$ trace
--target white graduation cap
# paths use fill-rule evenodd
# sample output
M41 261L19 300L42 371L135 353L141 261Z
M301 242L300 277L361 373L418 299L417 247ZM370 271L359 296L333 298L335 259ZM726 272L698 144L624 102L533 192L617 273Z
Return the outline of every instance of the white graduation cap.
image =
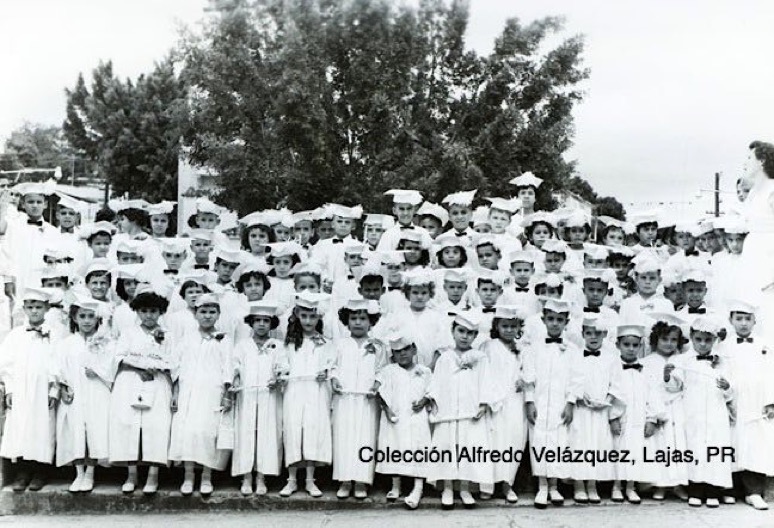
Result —
M415 242L421 244L422 249L428 249L427 239L427 235L423 232L418 229L401 229L399 240L403 240Z
M600 260L605 259L609 256L609 251L607 247L602 245L593 244L585 243L584 246L584 254L590 258L596 260Z
M116 213L120 213L125 210L134 209L142 211L147 211L150 204L146 201L141 199L130 199L128 200L119 200L111 201L109 205Z
M367 215L363 223L366 225L378 226L385 230L391 227L396 223L393 217L389 215L371 213Z
M616 255L622 256L628 258L632 258L636 255L633 250L627 246L606 246L609 252L609 256Z
M395 332L390 335L387 339L389 343L391 350L395 351L402 350L410 346L415 345L413 341L409 336L404 333Z
M217 251L215 255L216 260L219 259L226 262L237 263L239 264L243 262L245 254L242 250L229 249L220 247Z
M405 263L405 256L406 252L399 250L392 251L381 251L377 252L378 256L382 265L400 265Z
M526 172L521 175L513 178L508 182L518 187L534 187L535 189L539 188L543 181L543 180L537 177L531 172Z
M56 182L54 179L50 179L44 182L25 182L15 185L12 189L12 191L22 196L29 194L38 194L46 196L52 196L56 191Z
M125 253L138 255L142 255L143 251L142 242L138 240L126 239L128 240L120 240L116 245L116 253Z
M730 299L727 304L727 310L729 313L734 312L739 312L749 314L756 314L758 311L758 306L750 302L739 299Z
M454 323L472 331L478 331L481 321L481 317L479 313L472 310L462 311L458 312L454 319Z
M366 244L357 240L353 238L348 238L342 243L342 247L345 255L349 254L350 255L362 254L366 249Z
M185 253L190 246L190 240L183 238L164 238L160 240L161 250L163 253L167 253L178 254Z
M750 232L749 227L744 217L731 215L722 218L717 222L716 222L714 227L717 228L723 229L726 234L747 234Z
M554 215L548 212L542 211L538 211L525 217L522 221L522 227L526 228L531 226L537 223L545 223L555 228L557 223L556 219Z
M85 269L83 275L85 277L92 273L97 272L110 272L113 266L109 259L105 258L93 258L89 263Z
M329 300L330 296L323 293L315 293L308 290L297 293L295 297L295 306L302 308L313 310L319 310L321 304Z
M52 298L53 289L47 288L35 288L29 287L24 290L22 297L22 301L31 301L50 302Z
M339 204L328 204L328 209L331 214L338 217L356 220L361 218L363 213L362 207L358 205L353 207L350 207Z
M429 202L424 202L419 208L415 214L420 217L425 216L431 216L439 220L442 227L448 223L449 217L448 212L441 206L437 204Z
M68 279L74 274L70 266L65 264L55 264L53 265L45 266L39 270L39 276L41 280L53 279L63 277Z
M536 261L536 255L534 251L530 250L516 250L508 253L508 261L511 265L516 262L524 262L529 263L534 265Z
M545 253L560 253L566 255L568 251L568 247L566 243L560 240L556 239L548 239L542 244L541 250Z
M692 268L684 271L681 278L681 282L685 283L687 282L708 283L708 275L706 271L698 268Z
M501 288L503 288L509 277L509 275L503 271L498 270L480 269L478 273L476 280L478 284L482 281L489 282L493 283Z
M448 204L450 206L454 205L467 206L471 206L475 196L477 190L473 190L469 191L461 191L450 194L443 198L442 203Z
M561 275L557 273L547 273L549 274L533 275L532 279L536 287L537 286L543 285L550 288L557 288L563 285L563 279Z
M114 275L116 279L124 279L137 280L140 272L145 266L144 264L136 263L134 264L120 264L111 269L111 275Z
M589 314L585 314L581 326L591 328L598 331L608 331L608 324L604 317L599 314L593 313Z
M213 305L220 306L220 301L219 296L213 293L206 293L199 296L196 300L194 304L195 308L197 308L208 305Z
M690 327L693 331L710 333L711 334L717 335L724 329L724 325L715 317L711 315L701 315L692 322Z
M495 304L495 313L494 317L502 319L515 319L523 321L526 319L527 315L524 310L523 306L513 305Z
M635 227L639 227L640 225L650 223L654 223L658 224L660 215L658 211L643 211L632 215L630 221Z
M688 321L679 316L675 313L659 312L651 312L646 315L657 323L661 322L665 323L671 326L676 326L681 327L687 325Z
M313 210L313 220L318 221L331 220L333 216L328 206L329 205L324 205Z
M117 231L116 227L112 223L105 221L101 221L93 223L87 224L81 226L79 232L79 239L86 240L94 235L98 233L102 233L110 235L112 237Z
M197 228L189 229L186 234L192 240L196 240L212 242L213 238L213 233L209 230Z
M519 200L515 199L507 199L499 197L484 198L491 203L490 210L494 209L506 212L512 214L519 210L521 204Z
M267 217L266 212L264 211L256 211L246 215L238 220L239 223L244 225L244 227L248 229L257 225L263 225L268 227L272 224L268 223L271 219Z
M150 216L163 214L168 215L173 211L176 202L172 201L164 201L154 204L150 204L147 209Z
M568 301L550 298L546 300L543 309L549 311L556 313L569 313L571 308L571 303Z
M378 301L364 299L360 296L357 296L348 298L343 308L350 311L358 311L365 310L368 314L373 315L380 313L380 307Z
M583 271L583 281L597 281L602 282L608 284L615 282L616 277L614 272L609 269L588 269Z
M616 227L624 231L625 234L631 234L635 231L634 227L631 223L613 218L613 217L601 215L596 219L607 227Z
M279 306L276 302L269 300L252 301L248 303L248 316L258 316L273 317L277 316L279 310Z
M419 205L423 200L422 194L415 190L393 189L385 192L384 194L392 197L395 204L401 203L408 204L415 206Z
M409 286L418 286L431 284L435 283L434 275L429 271L420 269L416 269L404 273L404 283Z
M315 211L311 210L303 211L293 213L292 218L293 224L294 226L299 223L305 221L313 222L315 219Z
M300 262L293 266L290 273L292 275L298 275L305 274L314 275L319 277L323 277L323 270L321 266L312 260L309 260L304 262Z
M471 218L471 222L473 227L485 225L490 225L489 215L490 209L485 206L478 206L473 212Z
M455 269L448 269L444 271L443 281L458 283L467 283L469 278L467 273L464 268L459 268Z
M271 267L262 261L257 259L249 259L249 260L239 265L235 270L233 276L238 279L244 275L250 273L260 273L266 276L271 271Z
M301 245L294 241L287 241L283 242L278 242L267 244L270 249L269 256L276 258L296 255L300 258L305 254L305 250Z
M461 238L458 237L452 233L445 233L438 236L433 242L434 246L436 247L435 251L436 253L444 249L452 247L459 247L464 249L464 244Z
M195 209L197 213L210 213L219 216L224 212L224 208L216 204L206 197L198 197L195 202Z
M645 337L645 333L646 331L644 325L634 324L621 324L616 327L616 337L619 338L630 336L637 337L641 339Z
M564 221L565 227L569 228L574 227L582 227L590 225L590 219L587 214L580 210L576 210L571 212L566 216Z
M84 201L76 199L68 195L64 194L60 192L55 192L59 199L57 206L58 207L70 209L81 215L85 215L88 211L89 204Z

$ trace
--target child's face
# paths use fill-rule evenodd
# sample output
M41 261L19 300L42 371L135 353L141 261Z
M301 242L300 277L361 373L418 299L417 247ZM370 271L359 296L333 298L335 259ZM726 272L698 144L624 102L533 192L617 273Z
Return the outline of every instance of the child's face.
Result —
M716 338L714 334L706 332L700 332L692 331L690 337L694 350L700 355L708 354L712 351Z
M321 220L316 229L317 235L320 240L323 240L331 238L334 236L334 231L333 226L331 220Z
M650 245L654 243L656 239L657 235L657 223L646 223L641 225L637 227L637 233L639 238L642 245Z
M426 285L420 285L416 286L411 286L409 289L408 298L411 308L415 310L423 310L431 298L430 286Z
M25 211L30 218L37 219L41 217L46 207L46 196L39 194L24 194L22 203Z
M378 244L384 231L381 224L366 224L364 227L364 236L367 243L374 247Z
M725 245L729 253L734 255L738 255L742 253L746 236L747 235L735 233L726 233L724 237Z
M345 253L344 259L346 266L350 269L358 267L363 265L363 259L361 253Z
M597 329L593 327L583 326L582 331L582 335L587 349L593 351L599 350L602 346L607 335L607 331Z
M291 228L288 227L281 223L272 226L273 232L274 230L275 237L278 242L288 241L291 237Z
M559 337L564 330L569 320L569 314L565 313L559 313L544 309L542 319L546 327L547 333L550 337Z
M43 323L45 318L45 315L49 308L48 303L43 301L29 300L25 300L23 303L23 309L30 325L37 326Z
M216 213L202 212L198 212L196 216L196 224L199 228L207 230L214 230L220 222L219 221L219 217Z
M272 259L272 263L277 277L283 279L288 277L293 266L293 261L292 256L284 256L280 257L276 257Z
M402 280L401 273L406 269L404 264L386 264L387 275L386 277L389 284L393 285L400 284Z
M677 246L681 249L687 251L691 251L694 249L696 242L695 238L689 233L683 231L679 231L674 233L674 241Z
M486 245L477 246L476 250L479 263L484 269L496 270L498 266L501 257L499 252L490 244L484 244Z
M497 209L490 209L488 217L492 232L496 234L503 234L509 225L511 220L511 213Z
M304 333L309 334L316 332L316 327L320 319L320 316L316 310L307 309L307 308L296 307L295 312L296 315Z
M541 224L537 224L534 228L530 237L532 244L539 248L542 247L543 243L551 237L551 231L548 226Z
M269 243L269 236L262 228L254 227L248 232L248 243L251 254L262 254L265 248L265 245Z
M160 236L164 236L169 226L169 219L167 214L163 214L150 215L150 222L151 228L153 235Z
M314 293L320 293L320 286L319 279L311 275L301 275L295 277L294 280L295 291L298 293L302 292L307 291Z
M130 264L141 263L143 262L143 258L139 256L139 255L135 253L121 252L117 252L117 260L119 264Z
M93 298L99 300L105 300L110 286L110 277L106 274L99 276L92 276L87 283L87 286Z
M631 362L637 360L641 348L642 342L641 338L634 336L623 336L617 340L617 348L619 349L622 361Z
M743 178L742 178L737 181L736 188L737 197L740 202L744 202L747 198L749 194L750 190L752 186L751 182Z
M410 225L412 223L417 207L413 205L404 203L394 203L392 209L393 214L401 225L406 226Z
M238 263L219 260L215 267L215 271L218 276L218 280L222 283L227 283L231 281L232 276L234 272L238 266Z
M732 312L730 315L730 322L738 337L748 337L752 332L756 322L755 317L753 314L741 312Z
M392 353L393 361L397 363L401 367L405 369L409 368L413 365L414 361L414 357L416 354L416 348L413 344L409 346L399 350L393 350Z
M95 234L90 243L90 247L92 250L94 258L102 258L107 256L111 244L112 238L109 234Z
M209 254L212 250L212 243L207 240L201 240L195 239L191 241L191 249L194 254L198 259L203 260L207 258Z
M250 277L247 281L243 283L243 291L245 296L247 297L248 301L255 301L262 300L264 296L265 292L264 281L257 277Z
M138 283L138 281L134 279L124 278L126 279L122 279L125 292L130 299L134 298Z
M520 337L522 326L521 320L513 319L499 319L496 327L501 340L508 342L511 342Z
M293 236L300 244L304 245L308 244L312 236L313 232L313 227L312 222L307 220L303 220L296 223L293 229Z
M63 228L69 229L75 226L77 219L77 213L72 209L61 206L57 208L57 212L56 214L59 226Z
M536 201L536 194L535 190L531 187L526 187L518 189L517 197L522 201L522 207L528 211L533 209Z
M384 291L383 282L376 280L369 280L367 281L361 281L358 291L362 297L368 300L373 300L378 301L381 297Z
M610 268L614 270L616 274L617 280L621 281L625 278L628 273L630 267L630 263L628 259L620 258L614 258L610 260Z
M650 272L639 273L635 273L635 280L638 292L645 295L651 295L655 293L658 286L661 281L660 271L648 271Z
M79 307L75 315L75 322L80 332L87 335L92 334L97 328L98 319L95 311L82 308Z
M502 292L502 288L490 281L479 281L477 290L477 293L482 303L486 307L490 307L494 305Z
M424 216L419 222L419 226L425 229L430 235L432 239L436 238L441 234L442 230L442 226L439 220L433 217L429 216Z
M610 228L607 233L604 240L604 244L610 246L619 246L624 245L625 241L625 235L622 229L618 228Z
M418 242L406 240L403 240L403 249L406 253L404 254L404 258L406 263L414 265L418 264L422 256L421 249L421 244Z
M165 251L161 253L167 265L167 268L173 270L179 270L186 256L186 252L169 252Z
M349 313L348 322L347 326L352 337L357 338L366 336L371 327L370 320L366 311L367 310L357 310Z
M534 272L534 268L533 264L526 262L517 262L519 261L511 263L511 275L513 278L515 283L522 287L528 284Z
M583 292L589 307L597 307L601 306L608 292L608 286L606 283L596 280L585 280L583 283Z
M444 280L444 289L449 299L452 303L457 304L461 299L467 289L467 283L463 282Z
M680 346L681 334L678 330L673 330L664 335L659 336L657 343L657 353L663 356L668 357L674 355Z
M715 237L714 232L710 231L701 235L697 238L697 244L702 251L713 251L715 244Z
M189 309L193 309L196 300L204 293L204 288L200 285L196 284L188 287L184 294L184 299Z
M542 285L536 285L535 290L536 295L547 298L560 299L563 292L557 287L550 287L544 284ZM541 303L544 303L545 301L541 299Z
M157 324L158 320L161 316L161 312L159 308L155 307L142 307L137 310L137 314L141 322L141 325L147 328L154 328Z
M686 303L685 295L682 283L677 283L664 287L664 297L671 301L674 306L681 306Z
M687 281L683 283L683 288L687 305L694 308L698 308L703 304L707 291L706 282Z
M352 231L354 227L354 219L346 218L338 216L334 216L332 225L335 235L340 238L343 238L349 235Z
M449 219L454 229L458 231L464 231L469 227L472 215L472 210L470 206L460 205L455 204L449 207Z
M587 235L587 231L585 227L581 226L572 226L567 230L568 242L571 244L581 244L586 241Z
M220 308L216 305L211 305L205 304L195 309L195 317L201 330L211 330L215 326L220 314Z
M447 247L441 250L439 259L442 266L449 268L456 268L461 266L462 249L459 247L453 246L455 247Z
M566 258L563 253L547 252L545 255L544 265L547 273L555 273L561 271L563 265L564 265Z
M255 336L262 337L267 337L271 329L271 317L258 315L251 318L251 327Z
M42 287L46 288L65 289L67 285L67 281L61 277L54 277L50 278L42 279Z
M596 259L584 253L584 262L583 260L584 269L602 269L606 268L607 259L605 258Z
M492 228L490 224L488 223L478 223L473 226L473 231L480 234L485 234L490 233L492 232Z
M472 330L458 324L454 326L452 334L456 347L461 350L466 350L470 349L478 334L478 330Z

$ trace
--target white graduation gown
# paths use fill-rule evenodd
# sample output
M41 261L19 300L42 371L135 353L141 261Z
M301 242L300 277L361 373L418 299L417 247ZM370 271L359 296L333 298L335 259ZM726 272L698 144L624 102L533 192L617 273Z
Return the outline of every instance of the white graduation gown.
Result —
M419 311L408 309L392 313L384 319L384 323L381 327L386 331L397 328L417 345L417 362L424 366L430 366L435 351L449 346L453 343L451 329L447 315L429 308Z

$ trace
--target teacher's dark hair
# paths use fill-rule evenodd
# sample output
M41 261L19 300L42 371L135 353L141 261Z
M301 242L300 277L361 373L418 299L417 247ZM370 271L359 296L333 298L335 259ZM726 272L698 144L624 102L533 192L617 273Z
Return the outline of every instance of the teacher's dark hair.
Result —
M749 145L749 149L753 150L755 156L762 164L764 171L768 177L774 179L774 144L756 140Z

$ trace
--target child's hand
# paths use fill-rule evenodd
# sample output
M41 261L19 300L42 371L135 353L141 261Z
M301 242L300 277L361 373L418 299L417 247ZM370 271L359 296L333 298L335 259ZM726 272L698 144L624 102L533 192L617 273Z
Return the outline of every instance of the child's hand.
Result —
M241 388L241 376L239 372L236 372L233 379L232 384L232 390L235 390Z
M74 399L74 395L72 389L66 386L63 386L60 395L61 399L63 403L68 405L72 403Z
M388 419L391 423L397 423L398 419L398 417L395 412L388 408L386 408L385 411L386 415Z
M412 408L413 412L420 412L426 405L428 403L426 398L420 398L422 399L417 400L412 403Z
M515 383L515 392L518 393L523 392L525 385L524 381L522 379L518 379Z
M328 371L324 370L317 373L316 380L319 382L324 382L328 380L327 372Z
M537 418L537 410L534 402L526 402L526 414L529 424L535 425Z
M426 405L426 407L430 413L430 414L434 414L434 415L438 413L438 407L437 403L433 400L432 399L428 399Z
M473 420L476 421L482 418L486 413L487 409L487 405L485 404L480 404L479 407L477 414L474 416Z
M50 396L48 398L48 409L52 410L56 407L57 401L58 400L54 397Z
M11 410L12 408L12 403L13 399L11 393L6 393L5 396L4 401L4 405L7 410Z
M724 378L720 376L717 380L717 387L724 391L729 389L730 385L728 381Z
M230 395L227 391L224 391L221 400L221 407L224 412L227 412L231 410L233 403L232 399Z
M649 438L654 435L657 429L657 427L656 423L650 422L646 422L644 430L644 434L645 438Z
M330 279L328 279L327 278L323 280L323 291L328 294L332 293L333 281Z
M366 395L367 398L370 399L377 397L378 393L379 386L381 385L376 380Z
M561 414L562 424L566 426L570 425L573 419L574 409L574 405L568 402L565 406Z
M665 365L664 369L664 373L663 377L665 383L666 382L670 381L672 372L675 368L674 364L669 363Z
M616 418L614 419L609 421L610 426L612 435L615 436L620 436L622 432L622 426L620 418Z
M141 380L144 382L152 381L154 379L154 375L151 371L147 370L143 370L139 372L139 373Z
M173 394L171 400L170 409L172 413L176 413L178 410L178 396L177 394Z
M98 377L98 376L91 368L87 367L85 367L85 374L88 379L94 379Z
M343 392L343 388L340 382L337 378L332 378L331 381L331 385L332 389L335 394L340 394ZM319 374L318 377L318 381L320 381L319 378Z
M774 419L774 405L766 405L764 408L764 414L766 418L767 419L772 420L770 419Z

